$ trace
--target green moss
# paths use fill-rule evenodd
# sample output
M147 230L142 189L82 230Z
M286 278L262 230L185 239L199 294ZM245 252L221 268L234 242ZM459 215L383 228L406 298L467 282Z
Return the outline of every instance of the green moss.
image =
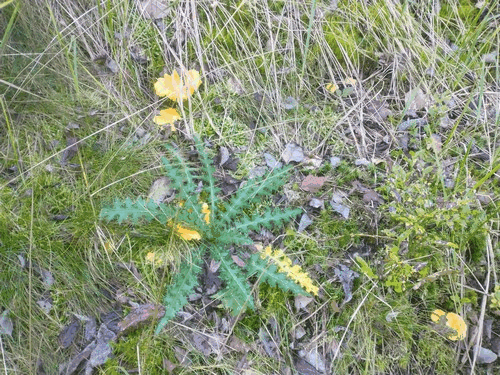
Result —
M468 0L462 0L457 4L453 4L443 3L441 6L439 16L441 20L449 25L456 24L457 16L463 24L467 27L475 26L481 11L479 8L477 8L473 2ZM457 29L454 31L460 32L461 30Z
M132 333L112 344L114 357L105 363L102 370L104 374L122 374L122 368L128 369L140 367L146 369L148 374L157 375L163 374L165 370L163 364L163 358L166 358L176 363L175 357L171 346L172 342L160 342L154 339L152 335L143 331L136 331Z
M360 179L362 176L362 172L360 168L353 168L351 163L344 160L342 160L338 166L334 170L333 177L339 186L349 186L352 181Z
M345 23L344 19L337 15L333 15L328 18L323 27L323 31L325 35L325 39L338 61L345 67L348 61L359 61L359 52L361 49L361 44L363 40L363 36L357 28L351 25Z
M286 4L286 2L282 1L277 1L269 0L267 1L268 9L271 11L279 15L280 13L281 15L283 11Z
M338 359L336 370L357 367L359 373L375 373L380 370L392 373L399 373L408 368L414 371L420 367L413 362L416 343L419 339L419 334L427 330L426 326L421 324L417 309L413 307L405 296L398 295L394 296L386 295L378 297L372 293L363 300L363 305L358 311L356 305L347 304L339 315L329 322L329 331L337 342L344 336L345 345L342 358ZM337 328L349 325L349 330L347 334Z
M456 365L454 359L456 355L454 348L443 338L436 333L430 330L426 330L420 333L420 338L417 344L417 349L415 355L416 359L421 366L428 369L432 368L434 373L438 375L450 375L456 373Z
M349 219L345 220L333 213L331 209L321 211L318 221L318 227L324 235L328 238L326 242L331 249L335 249L339 252L343 251L350 244L356 243L357 239L353 236L359 232L359 227L355 220Z
M258 314L245 314L242 318L236 325L234 331L236 335L246 341L250 341L251 342L255 340L259 331L263 324L262 319Z
M241 147L247 145L250 141L252 134L248 126L236 119L227 116L223 118L219 117L213 117L211 122L206 119L200 122L196 130L215 138L230 139L232 140L231 145L235 147Z
M260 315L265 320L270 317L274 317L285 316L288 314L287 303L292 295L292 294L284 292L278 287L270 287L269 285L261 283L259 287L259 297L262 308Z

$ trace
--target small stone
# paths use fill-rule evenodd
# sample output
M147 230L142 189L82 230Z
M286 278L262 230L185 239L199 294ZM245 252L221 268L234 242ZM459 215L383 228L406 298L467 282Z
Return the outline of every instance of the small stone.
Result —
M298 353L299 357L302 358L311 365L318 371L324 373L326 369L325 363L323 358L317 348L316 349L312 349L308 351L302 350L301 349Z
M412 127L420 127L426 125L428 122L426 118L418 118L416 119L409 119L404 121L398 125L397 130L400 131L405 131L411 128Z
M297 295L295 298L294 303L296 310L298 311L302 309L306 310L307 305L314 301L314 298L301 295Z
M282 105L286 110L290 110L296 108L298 104L298 101L294 98L290 96L284 100Z
M97 325L96 320L94 317L90 317L85 323L84 328L84 337L87 342L89 342L95 338L97 334Z
M248 177L250 179L257 177L261 177L266 173L267 169L267 167L263 166L258 166L260 167L256 167L250 170Z
M13 323L9 316L10 311L7 309L0 314L0 335L3 334L7 335L11 337L12 337L13 327Z
M303 214L299 223L298 232L300 232L304 231L307 227L313 223L313 220L309 218L310 217L306 214Z
M324 209L324 200L316 198L312 198L309 204L311 207Z
M302 162L304 159L304 155L302 147L301 147L294 143L288 143L285 147L285 149L282 155L282 158L287 164L292 161L297 162Z
M390 311L386 316L386 320L387 322L391 322L397 318L397 316L401 313L398 311Z
M148 198L158 204L159 204L166 200L166 199L174 194L174 189L170 185L170 180L166 177L162 177L156 180L155 180L150 189L148 196Z
M52 305L50 301L42 299L36 302L39 307L47 314L49 314L51 309L52 309Z
M445 178L444 183L446 188L451 189L453 189L455 185L455 181L451 178Z
M141 15L146 19L158 20L167 17L170 11L170 7L166 4L158 0L148 0L144 1L139 1L138 6Z
M484 348L480 347L478 352L477 361L478 364L488 364L494 362L497 358L498 357L494 352L489 349Z
M306 168L308 169L312 169L314 170L320 168L323 161L324 160L316 156L312 156L314 157L308 158L304 161L307 166Z
M110 58L109 57L106 61L106 66L113 74L117 74L119 71L119 67L117 63L114 59Z
M63 328L60 333L58 338L59 344L63 349L68 348L73 342L80 328L80 322L76 319L74 319L71 323Z
M330 162L333 168L337 167L340 164L341 160L339 157L331 157L330 160Z
M348 219L349 218L350 208L342 204L336 203L333 200L329 202L331 205L333 210L341 215L346 219Z
M492 64L497 62L497 53L495 52L491 52L493 53L486 54L482 56L481 60L486 63L492 63Z
M268 153L264 153L264 157L266 162L266 164L269 168L273 169L282 167L282 163L277 161L272 155Z
M146 133L146 130L141 127L137 127L135 130L135 132L138 138L142 138Z
M370 165L370 160L369 162L366 158L363 158L355 160L355 165L358 166L366 166Z
M69 122L68 127L67 125L66 130L80 129L80 125L76 123L72 122Z
M220 149L220 155L219 153L220 160L219 165L222 166L228 161L230 156L229 151L226 147L222 146Z
M300 325L296 328L295 333L295 338L298 340L302 338L306 333L305 329L301 326Z

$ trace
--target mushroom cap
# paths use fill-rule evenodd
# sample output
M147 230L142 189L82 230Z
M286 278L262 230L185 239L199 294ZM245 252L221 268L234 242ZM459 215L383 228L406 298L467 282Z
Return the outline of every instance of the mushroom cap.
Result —
M436 311L435 309L431 315L431 320L436 323L440 320L441 317L445 315L445 312L442 310L436 309Z
M466 324L460 315L453 313L449 313L446 315L447 321L446 325L455 331L455 334L451 333L448 337L449 339L454 341L459 340L461 340L465 338L467 331L467 326Z
M447 338L453 341L460 340L464 339L466 335L467 331L467 326L465 322L461 316L455 313L446 313L443 311L438 309L433 311L431 315L431 320L436 323L445 325L449 330Z

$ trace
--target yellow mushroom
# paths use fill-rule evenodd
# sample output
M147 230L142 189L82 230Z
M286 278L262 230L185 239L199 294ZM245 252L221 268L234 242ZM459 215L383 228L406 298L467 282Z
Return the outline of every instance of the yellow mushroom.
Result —
M453 313L445 313L444 311L437 309L431 315L431 320L436 323L445 325L447 328L451 329L451 333L449 333L447 337L452 341L461 340L465 338L467 331L467 326L465 322L461 316L457 314Z

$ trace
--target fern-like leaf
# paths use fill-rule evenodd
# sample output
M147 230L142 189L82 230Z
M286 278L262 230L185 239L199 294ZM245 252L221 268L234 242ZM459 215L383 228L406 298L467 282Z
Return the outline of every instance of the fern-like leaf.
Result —
M282 186L291 167L284 167L286 168L276 169L269 175L261 177L257 177L248 181L245 185L238 190L227 206L227 209L221 217L221 221L227 224L231 223L237 215L241 213L243 208L247 208L250 203L257 202L260 197L268 195Z
M216 204L218 200L217 194L220 192L220 189L215 186L215 181L214 177L215 169L212 164L212 162L209 158L203 147L203 143L195 136L195 145L197 150L199 154L202 165L201 168L202 172L200 175L200 179L206 183L206 187L204 189L209 195L209 201L210 211L214 217L216 211Z
M218 234L217 240L218 244L226 246L234 244L235 245L249 245L253 244L253 242L248 235L249 234L245 234L239 233L235 231L222 231L222 232Z
M183 203L182 208L179 212L176 218L177 221L185 223L203 231L207 230L206 229L206 223L203 219L204 216L201 211L202 207L198 200L197 194L191 194Z
M284 211L276 210L273 211L269 209L263 214L256 213L250 217L246 216L232 226L232 230L237 231L241 233L248 233L249 230L257 230L261 227L265 227L269 229L272 227L272 224L279 226L290 220L293 217L298 215L302 211L299 209L288 209Z
M149 222L156 218L163 224L164 224L175 215L175 210L170 207L163 204L158 204L151 200L147 200L140 198L134 201L128 198L122 201L116 199L112 206L101 208L100 217L108 222L116 219L119 224L127 220L137 224L141 218Z
M251 289L242 271L226 253L222 254L223 250L219 249L215 250L212 246L211 252L214 259L221 262L219 268L220 277L225 283L225 288L216 294L214 297L221 299L225 306L229 308L233 316L238 315L243 309L247 308L254 309L254 303L251 293Z
M291 291L296 295L300 294L309 296L311 294L308 293L300 286L295 282L287 277L284 273L278 271L276 265L270 264L268 260L262 258L257 252L247 261L246 266L248 277L255 275L259 278L260 282L265 282L273 287L277 286L286 291Z
M175 151L172 147L168 146L168 149L172 155L174 155L178 162L177 164L173 164L166 157L161 157L167 174L171 181L171 184L178 192L179 199L186 200L193 195L196 189L196 185L193 178L193 174L194 168L190 167L188 163L179 155L178 151Z
M198 276L203 268L200 267L201 259L200 249L192 254L192 262L183 262L178 273L175 276L173 282L170 286L163 300L163 303L165 307L165 314L158 324L154 334L160 333L163 328L169 321L175 317L178 312L182 309L187 302L187 298L191 294L198 283Z

